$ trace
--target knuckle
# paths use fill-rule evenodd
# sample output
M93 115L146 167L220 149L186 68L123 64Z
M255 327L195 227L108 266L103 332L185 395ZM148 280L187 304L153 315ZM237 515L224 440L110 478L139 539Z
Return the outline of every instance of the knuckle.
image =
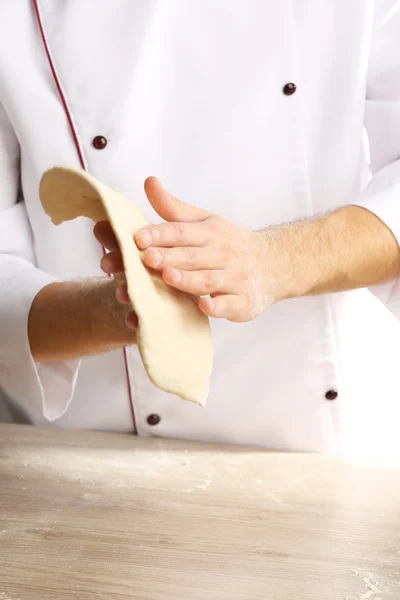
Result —
M230 236L224 236L220 243L220 251L226 262L228 264L232 263L233 260L235 265L243 261L243 248L240 244L236 243Z
M186 264L190 267L194 267L197 261L197 253L195 248L191 247L187 247L184 252Z
M179 241L183 239L185 230L184 228L184 224L180 223L173 223L172 226L172 232L175 238Z
M205 289L210 292L220 288L222 287L222 282L223 278L221 272L215 271L207 271L206 270L204 279Z
M158 259L157 263L154 265L158 268L164 268L170 264L171 260L170 253L162 248L158 248L157 250L160 256Z
M226 244L222 252L222 257L226 266L233 270L237 270L237 269L240 264L240 250L227 244Z
M213 233L216 233L220 228L213 218L214 217L207 217L204 222L207 226L208 230Z
M217 215L213 214L212 214L205 219L211 229L215 230L219 230L223 227L224 221L224 219L223 219Z

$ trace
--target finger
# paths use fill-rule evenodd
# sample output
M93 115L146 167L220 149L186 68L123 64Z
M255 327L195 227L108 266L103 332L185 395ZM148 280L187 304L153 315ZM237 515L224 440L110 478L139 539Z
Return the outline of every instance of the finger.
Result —
M213 270L191 271L180 270L168 267L162 272L163 279L167 284L180 290L196 296L201 296L214 293L223 292L225 272L221 270Z
M125 272L123 271L114 274L114 282L117 287L122 287L120 286L126 285L127 281L126 279Z
M119 246L115 235L109 222L107 221L100 221L95 224L93 231L94 235L99 242L102 246L110 251L118 250Z
M172 223L164 223L157 225L148 226L138 231L134 238L139 249L144 249L152 245L159 247L194 246L205 246L210 240L211 235L204 223L181 223L176 222Z
M184 223L175 222L171 223L162 223L158 225L150 225L138 231L135 237L136 244L140 249L144 249L152 245L159 247L194 246L203 246L207 245L211 237L211 233L205 223Z
M115 295L117 300L122 304L130 304L130 301L127 289L127 285L123 283L123 285L117 287L116 290Z
M247 319L244 318L245 312L244 301L240 296L234 295L217 295L213 297L207 296L201 298L198 303L199 307L207 316L220 319L224 318L233 322L241 322Z
M190 271L195 270L223 269L226 265L226 261L220 253L209 247L203 248L190 247L162 249L151 247L146 249L143 255L143 261L145 265L154 269L162 270L167 267L171 267Z
M124 270L124 266L121 252L119 250L115 250L104 255L101 261L100 265L102 269L106 274L111 275L125 271Z
M127 316L125 321L127 326L132 329L136 329L138 326L138 318L135 312L134 311L130 311Z
M146 179L144 186L147 197L152 206L161 217L167 221L180 221L189 222L202 221L211 214L201 209L182 202L173 196L164 188L156 177L150 177Z

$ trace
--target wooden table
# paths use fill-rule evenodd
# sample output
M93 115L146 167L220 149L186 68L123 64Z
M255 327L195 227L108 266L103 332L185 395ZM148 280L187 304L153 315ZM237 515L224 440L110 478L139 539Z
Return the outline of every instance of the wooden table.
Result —
M0 600L257 600L400 600L400 471L393 468L366 467L326 456L282 453L154 439L139 439L129 436L0 425Z

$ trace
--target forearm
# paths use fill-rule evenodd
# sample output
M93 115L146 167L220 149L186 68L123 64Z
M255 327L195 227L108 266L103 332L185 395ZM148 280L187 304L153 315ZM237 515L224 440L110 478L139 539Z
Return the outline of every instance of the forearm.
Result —
M45 287L38 293L31 306L28 324L28 334L32 354L36 362L50 362L97 354L135 343L135 332L126 326L125 319L128 309L115 300L115 285L112 279L94 279L82 282L72 282L54 283Z
M271 228L264 233L272 239L276 252L278 269L281 273L282 280L279 289L277 300L287 298L348 290L375 285L389 281L400 275L400 249L397 241L391 231L381 220L368 210L357 206L348 206L326 215L310 220L292 224L286 227Z
M156 225L149 225L137 232L135 239L146 266L159 271L167 285L200 298L199 307L208 316L242 323L256 318L272 304L286 298L342 291L384 283L400 276L400 249L394 234L374 213L357 206L349 206L320 217L283 226L272 226L257 232L242 229L223 218L179 201L162 187L158 180L151 178L146 182L146 192L152 205L166 222ZM117 257L107 256L107 273L117 273L121 259Z

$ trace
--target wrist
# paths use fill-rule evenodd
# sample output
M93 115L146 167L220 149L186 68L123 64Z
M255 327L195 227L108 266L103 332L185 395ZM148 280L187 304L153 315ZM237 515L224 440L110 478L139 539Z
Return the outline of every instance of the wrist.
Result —
M28 336L32 355L36 362L51 362L81 357L100 353L135 343L137 334L125 324L125 320L129 309L116 301L115 294L115 284L113 280L104 278L85 280L81 282L56 282L44 287L33 300L28 319Z
M284 226L273 227L264 232L268 239L272 257L276 257L271 268L276 284L275 302L284 299L303 296L337 292L371 286L391 280L400 273L400 251L398 243L389 228L374 214L363 208L350 205L318 217Z
M103 278L95 280L89 280L87 287L82 288L83 297L83 301L88 311L92 335L101 343L110 345L110 348L116 348L122 345L129 345L136 342L136 331L126 326L126 318L128 314L132 309L129 305L121 304L116 298L116 284L114 279L110 278Z
M304 295L311 286L311 275L304 267L305 255L304 257L306 232L296 222L290 225L271 227L262 232L264 251L263 262L265 266L265 285L273 304L283 300Z
M275 303L282 300L309 295L316 292L321 282L325 281L333 282L336 276L335 264L332 258L332 237L326 217L293 223L287 225L272 227L264 232L268 241L267 245L270 258L270 264L269 271L272 275L274 286L273 302Z

